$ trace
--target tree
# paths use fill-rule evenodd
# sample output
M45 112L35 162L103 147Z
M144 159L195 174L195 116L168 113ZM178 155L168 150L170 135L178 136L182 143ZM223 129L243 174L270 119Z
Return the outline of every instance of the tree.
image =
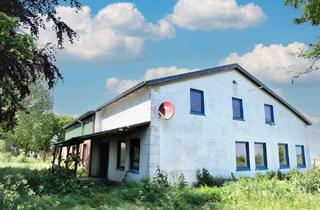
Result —
M300 17L298 17L294 18L293 23L298 25L301 24L307 23L311 23L312 26L319 26L320 22L320 1L318 0L285 0L285 4L290 6L296 9L301 9L302 13ZM320 66L318 65L317 65L320 59L320 37L319 35L317 42L314 44L310 44L310 49L307 51L302 53L301 56L313 60L312 64L306 69L304 71L300 72L293 76L293 80L294 79L298 78L304 74L306 74L315 71L320 70Z
M22 103L25 108L23 111L18 111L17 118L17 125L10 133L5 141L10 141L11 148L14 153L19 154L21 150L26 156L31 152L37 154L41 151L44 159L46 159L46 155L50 150L51 146L54 141L62 141L64 138L65 132L63 128L64 125L74 120L72 117L55 115L52 111L53 101L51 93L44 82L39 81L34 85L32 85L30 89L31 91L30 95L25 98Z
M17 111L17 124L13 131L13 137L11 143L13 147L23 151L26 156L30 151L39 151L40 149L47 150L47 142L51 141L47 139L53 138L53 131L48 128L54 124L55 118L51 116L51 111L53 107L53 99L51 93L46 86L44 82L38 81L31 86L30 87L30 94L20 103L24 106L24 110Z
M56 84L57 80L62 79L62 75L54 64L55 58L55 50L62 47L66 36L71 43L77 37L75 32L56 15L56 7L61 4L59 0L1 0L0 3L0 99L0 123L6 129L12 128L15 122L16 112L23 108L22 102L24 98L30 94L30 85L40 79L44 79L51 89ZM45 22L53 22L52 28L56 34L57 38L57 46L50 43L41 48L35 43L39 36L39 30L46 29ZM63 0L74 8L80 9L81 6L78 0ZM20 28L30 29L30 34L24 33Z

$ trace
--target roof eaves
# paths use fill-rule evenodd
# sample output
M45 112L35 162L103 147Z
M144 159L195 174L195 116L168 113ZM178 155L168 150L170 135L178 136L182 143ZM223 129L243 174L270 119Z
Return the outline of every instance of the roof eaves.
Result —
M141 82L129 89L125 91L119 95L112 99L108 101L102 105L97 108L96 111L99 111L109 105L124 97L129 94L133 92L146 85L146 83L147 82L143 81Z
M75 124L80 120L84 119L89 116L95 113L95 111L91 110L89 111L88 111L83 114L71 122L63 126L64 129L66 129Z
M211 68L195 71L189 72L181 74L164 77L156 79L148 80L144 82L149 85L155 85L164 83L180 79L184 79L191 78L195 76L200 76L205 74L222 72L223 71L234 69L238 64L231 64L227 65Z
M56 146L60 145L64 146L64 145L76 143L81 143L85 140L92 138L100 137L106 135L111 135L113 134L127 132L132 130L138 128L151 125L150 124L150 121L145 121L147 122L143 122L131 125L121 127L108 130L84 135L70 138L70 139L63 141L54 143L52 144Z

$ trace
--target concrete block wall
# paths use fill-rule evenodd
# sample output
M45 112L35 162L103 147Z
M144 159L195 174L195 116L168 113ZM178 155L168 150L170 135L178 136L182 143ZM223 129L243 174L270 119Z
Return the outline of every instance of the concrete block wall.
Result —
M152 112L150 145L155 145L150 147L150 175L157 166L169 173L170 178L183 173L189 183L195 182L195 174L197 169L206 168L215 176L231 177L231 172L238 176L255 176L256 172L255 167L254 142L265 142L267 146L268 170L279 171L278 143L288 143L290 164L291 168L296 168L295 144L304 145L308 169L310 165L309 143L307 137L307 126L298 117L272 97L236 71L230 71L176 82L154 87L151 92L152 106L157 106L164 101L172 101L176 110L173 118L169 120L161 120L156 114ZM249 151L251 171L236 171L236 158L235 141L249 141ZM190 88L198 89L204 91L205 116L190 114ZM244 121L233 120L232 105L232 96L243 99ZM264 104L270 104L274 105L275 125L265 124ZM232 84L235 79L238 85Z

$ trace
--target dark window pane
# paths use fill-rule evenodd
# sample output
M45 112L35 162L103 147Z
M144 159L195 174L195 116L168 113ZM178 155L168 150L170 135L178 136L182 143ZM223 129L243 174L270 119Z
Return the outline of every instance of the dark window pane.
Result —
M249 158L247 153L248 151L248 143L236 142L236 164L238 169L241 168L249 168L249 162L248 158Z
M256 168L265 168L267 167L266 154L265 155L266 149L266 145L263 143L255 143L255 158Z
M140 160L140 139L133 139L135 140L131 140L130 149L130 168L135 170L139 170Z
M265 122L268 123L273 123L274 121L273 107L274 106L265 104L264 109L265 107Z
M203 114L204 113L204 109L203 92L199 90L197 90L191 89L190 94L191 112L194 113L199 113Z
M297 166L300 167L305 167L305 162L304 151L304 147L302 146L296 146L296 152Z
M288 167L289 165L288 153L287 144L280 144L278 145L279 155L279 159L280 167Z
M118 145L118 152L117 167L121 169L124 169L125 167L125 157L126 143L124 142L119 142Z
M242 101L241 99L233 98L232 97L232 102L233 114L233 118L236 119L243 119L243 112Z

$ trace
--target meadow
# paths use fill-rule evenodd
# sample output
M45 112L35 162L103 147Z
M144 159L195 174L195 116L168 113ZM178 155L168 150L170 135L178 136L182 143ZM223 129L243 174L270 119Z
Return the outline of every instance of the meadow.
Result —
M62 173L50 173L50 163L31 158L17 157L1 154L0 159L0 209L70 209L195 209L247 209L269 209L289 210L296 209L320 209L320 169L315 169L303 174L293 170L287 175L276 172L271 172L265 175L258 175L256 179L246 178L241 178L237 180L224 180L212 177L206 170L198 171L198 181L191 187L185 184L183 176L178 177L174 183L169 183L165 172L159 170L155 179L151 181L146 178L136 183L125 182L121 183L103 182L95 182L80 178L69 177Z

